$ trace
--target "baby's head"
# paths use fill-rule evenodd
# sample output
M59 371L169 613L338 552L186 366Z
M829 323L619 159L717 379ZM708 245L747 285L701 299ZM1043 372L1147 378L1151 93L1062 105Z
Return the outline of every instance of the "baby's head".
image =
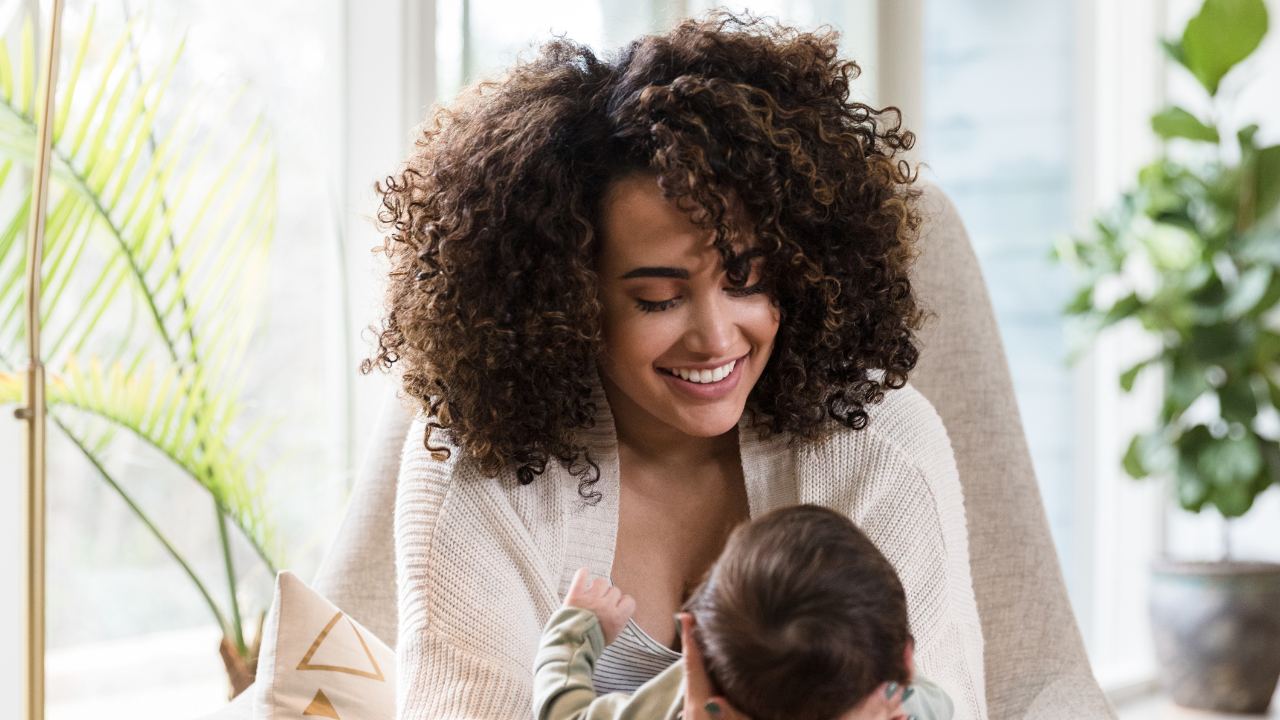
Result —
M729 702L753 720L834 720L862 701L883 682L910 683L906 657L910 636L904 590L893 568L872 542L845 517L821 506L803 505L778 509L734 530L723 553L685 607L696 617L695 632L711 681Z

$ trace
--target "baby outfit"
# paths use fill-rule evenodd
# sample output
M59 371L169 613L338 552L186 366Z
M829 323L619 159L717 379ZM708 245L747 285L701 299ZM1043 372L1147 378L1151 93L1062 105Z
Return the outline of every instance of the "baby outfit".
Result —
M613 693L598 695L592 680L597 662L605 648L604 637L597 616L589 610L563 606L551 615L543 632L534 665L533 706L537 720L679 720L682 716L684 697L684 662L678 660L639 687L633 694ZM916 673L912 687L914 691L903 704L904 712L921 720L952 720L953 703L940 687Z
M643 684L659 674L681 659L682 655L652 638L631 619L613 642L608 645L596 660L591 681L598 695L614 692L630 694Z

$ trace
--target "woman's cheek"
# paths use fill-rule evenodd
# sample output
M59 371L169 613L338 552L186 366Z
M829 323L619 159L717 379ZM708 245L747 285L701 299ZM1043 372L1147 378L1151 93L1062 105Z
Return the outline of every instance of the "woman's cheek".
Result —
M643 361L643 355L650 352L657 353L664 347L662 336L663 324L655 317L665 313L644 313L635 309L635 301L630 298L620 298L606 304L603 331L606 348L612 363L616 366L631 366Z
M752 330L754 336L752 339L756 344L763 345L767 343L771 345L780 325L781 312L779 307L767 298L761 298L754 308L751 314L752 319L748 325Z
M681 334L681 329L676 313L669 311L646 313L635 312L621 322L622 327L618 339L621 346L625 348L625 353L630 364L642 366L650 366L665 352L677 342Z

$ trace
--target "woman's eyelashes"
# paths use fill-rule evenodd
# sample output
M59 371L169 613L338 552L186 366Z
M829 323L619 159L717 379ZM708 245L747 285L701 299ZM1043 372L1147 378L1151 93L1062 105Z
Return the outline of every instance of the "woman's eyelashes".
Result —
M682 296L677 296L669 299L658 301L652 301L636 298L636 309L646 313L659 312L671 309ZM724 291L735 297L747 297L765 292L764 283L758 282L750 286L742 287L726 287Z
M672 307L679 298L678 297L660 301L650 301L642 299L636 299L637 309L647 313L664 311Z

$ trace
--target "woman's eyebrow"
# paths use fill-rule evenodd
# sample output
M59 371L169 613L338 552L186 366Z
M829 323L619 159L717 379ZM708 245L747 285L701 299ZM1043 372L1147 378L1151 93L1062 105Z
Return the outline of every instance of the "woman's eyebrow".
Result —
M669 267L642 267L631 270L618 279L628 279L645 277L662 278L670 278L688 280L690 276L689 271L683 268Z

